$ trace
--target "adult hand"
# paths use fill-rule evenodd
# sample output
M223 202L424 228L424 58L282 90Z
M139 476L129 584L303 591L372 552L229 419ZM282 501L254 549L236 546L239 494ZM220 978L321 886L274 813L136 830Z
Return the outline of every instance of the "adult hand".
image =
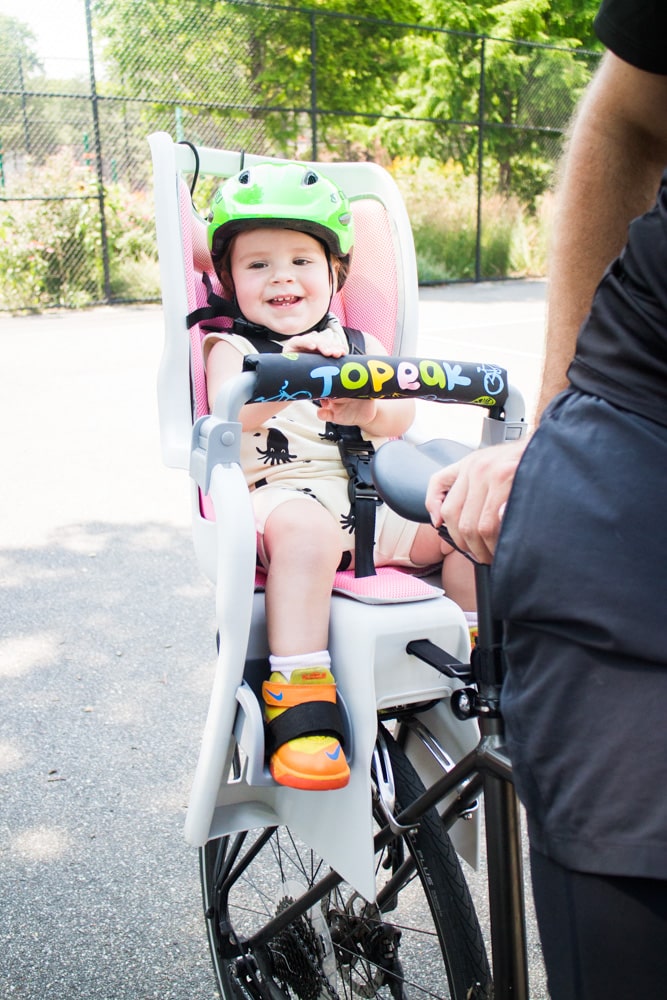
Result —
M496 546L502 518L517 468L528 440L523 440L490 447L473 452L460 461L435 473L430 480L426 498L426 507L436 528L444 524L456 545L482 563L490 563Z

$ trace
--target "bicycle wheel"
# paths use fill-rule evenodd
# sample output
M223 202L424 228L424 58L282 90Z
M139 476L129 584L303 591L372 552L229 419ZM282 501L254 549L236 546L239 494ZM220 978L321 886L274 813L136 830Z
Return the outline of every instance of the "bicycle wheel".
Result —
M376 853L377 903L367 902L346 883L325 887L306 912L276 933L265 934L266 940L248 945L248 939L330 871L327 865L285 827L268 828L212 840L199 851L203 897L211 953L221 995L225 998L256 998L313 1000L342 997L381 998L437 997L452 1000L481 1000L492 996L491 976L480 928L459 860L435 810L428 811L416 829L392 836L387 845ZM397 811L415 799L424 789L407 757L386 730L382 730L396 788ZM384 826L378 796L374 793L374 817L378 830Z

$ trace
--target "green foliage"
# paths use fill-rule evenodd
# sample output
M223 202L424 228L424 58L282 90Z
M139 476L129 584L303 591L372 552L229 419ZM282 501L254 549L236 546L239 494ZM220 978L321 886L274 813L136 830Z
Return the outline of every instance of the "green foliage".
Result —
M381 0L315 0L304 9L263 7L206 0L144 0L142 5L95 0L96 21L105 39L105 63L114 67L112 91L143 98L158 92L164 100L194 102L207 95L200 113L206 117L207 143L228 146L232 120L236 146L257 149L257 124L252 109L262 105L277 112L262 116L263 131L272 151L291 155L314 101L318 107L320 144L334 146L341 136L341 110L347 119L382 109L394 91L396 77L406 65L407 53L400 43L406 29L388 22L413 22L419 15L419 4L410 0ZM323 8L317 20L316 69L313 65L311 9ZM376 19L388 18L379 31Z
M416 33L410 38L411 59L397 86L412 121L391 123L382 129L383 140L391 156L409 150L413 156L433 156L444 162L454 158L468 173L477 170L480 111L484 121L482 156L495 167L495 182L501 193L515 195L532 210L552 181L552 166L559 158L561 137L597 62L598 56L578 51L583 44L595 45L591 27L598 0L507 0L501 3L461 3L456 0L424 0L423 7L426 22L469 34Z
M33 47L36 41L34 33L24 23L17 19L0 13L0 39L2 43L2 54L3 66L2 83L3 87L8 86L12 75L14 84L20 82L20 74L29 75L41 68Z
M391 171L406 203L414 235L419 279L421 283L476 279L477 197L475 179L464 173L460 165L453 162L444 164L426 158L418 161L398 158L392 166ZM547 209L549 199L542 199L533 212L528 212L516 198L490 193L482 199L482 219L480 257L480 277L489 279L517 274L544 274L548 227L550 220Z
M102 263L100 219L96 177L90 167L74 162L69 152L63 151L41 164L28 166L11 192L13 200L0 204L0 272L3 276L0 292L0 309L40 309L56 306L82 306L101 301L105 293ZM107 189L105 215L112 261L111 274L112 296L125 297L131 290L133 298L159 297L152 206L146 196L129 193L118 186ZM34 192L39 189L49 201L35 199ZM131 287L139 281L139 289Z
M520 271L535 273L544 257L545 209L565 127L598 61L592 24L599 0L298 0L281 4L222 0L91 0L96 51L103 53L104 72L98 74L98 107L105 182L104 198L110 290L102 270L98 182L92 150L93 130L87 80L47 80L34 53L34 38L22 23L0 14L0 111L7 201L0 208L0 307L13 308L29 299L30 305L83 304L106 298L156 298L159 294L150 191L150 166L145 136L160 128L198 144L300 158L374 160L395 170L410 206L422 281L474 278L479 249L483 276ZM479 166L483 165L481 248L476 247ZM200 181L196 202L205 209L205 191Z
M152 196L145 193L128 191L124 185L114 184L105 188L105 213L110 261L110 276L111 294L114 299L137 299L144 300L160 298L160 284L154 221L154 208Z
M90 89L87 80L56 80L46 78L42 67L34 51L35 38L31 31L19 21L0 14L0 91L6 91L5 96L0 95L0 139L4 153L16 149L25 150L34 161L44 160L59 150L64 145L76 142L84 130L91 128L89 111L84 102L74 102L62 95L87 94ZM82 114L87 124L82 125L77 119Z
M73 163L67 153L54 156L44 165L28 167L13 190L13 197L29 196L39 189L52 201L27 200L6 202L0 209L0 271L3 275L0 306L11 309L27 306L36 309L56 305L81 305L100 300L102 295L99 218L94 180L89 170Z
M405 155L458 161L468 173L476 170L479 154L477 124L482 113L485 121L483 157L496 165L495 181L501 193L516 195L532 209L549 184L560 137L591 73L592 60L576 50L593 43L592 22L598 0L311 0L283 5L205 0L146 0L141 4L108 0L95 0L95 24L105 40L105 61L110 68L108 93L131 95L144 101L153 95L188 106L188 138L201 143L297 157L311 157L316 126L317 157L384 159Z

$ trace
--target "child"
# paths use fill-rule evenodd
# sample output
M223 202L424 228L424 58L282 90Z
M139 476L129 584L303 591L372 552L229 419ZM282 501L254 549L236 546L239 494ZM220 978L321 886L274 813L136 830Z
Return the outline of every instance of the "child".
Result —
M357 427L376 448L387 438L403 435L415 417L413 400L325 399L315 405L310 401L246 404L239 415L243 427L242 464L251 492L257 526L259 558L266 569L266 609L271 674L263 689L265 719L270 722L291 707L305 705L322 713L322 702L336 705L335 683L327 649L331 592L336 569L354 564L354 540L350 523L349 479L336 442L325 435L326 422ZM224 183L214 197L208 228L208 246L225 295L238 313L231 332L209 333L203 343L210 407L223 383L241 371L244 356L265 348L338 357L352 352L347 334L330 310L331 300L347 276L353 244L353 225L349 202L333 183L311 168L299 163L266 163L247 169ZM374 564L425 567L442 562L443 585L450 596L469 612L476 608L472 564L441 541L431 525L407 522L382 504L376 511ZM269 767L277 783L305 789L332 789L346 786L350 772L343 749L326 722L303 722L299 721L272 754ZM365 353L387 353L375 337L364 334Z

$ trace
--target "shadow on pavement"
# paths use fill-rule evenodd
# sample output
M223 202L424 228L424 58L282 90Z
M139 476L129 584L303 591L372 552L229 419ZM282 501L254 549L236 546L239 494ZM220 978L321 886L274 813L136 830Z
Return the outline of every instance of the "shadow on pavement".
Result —
M215 656L212 589L195 568L189 532L161 524L118 525L95 523L63 529L50 546L0 551L3 597L0 667L6 709L0 743L0 792L3 802L0 839L0 892L5 902L0 932L0 996L25 1000L113 1000L196 1000L215 996L200 904L196 852L183 842L182 825L207 704Z

